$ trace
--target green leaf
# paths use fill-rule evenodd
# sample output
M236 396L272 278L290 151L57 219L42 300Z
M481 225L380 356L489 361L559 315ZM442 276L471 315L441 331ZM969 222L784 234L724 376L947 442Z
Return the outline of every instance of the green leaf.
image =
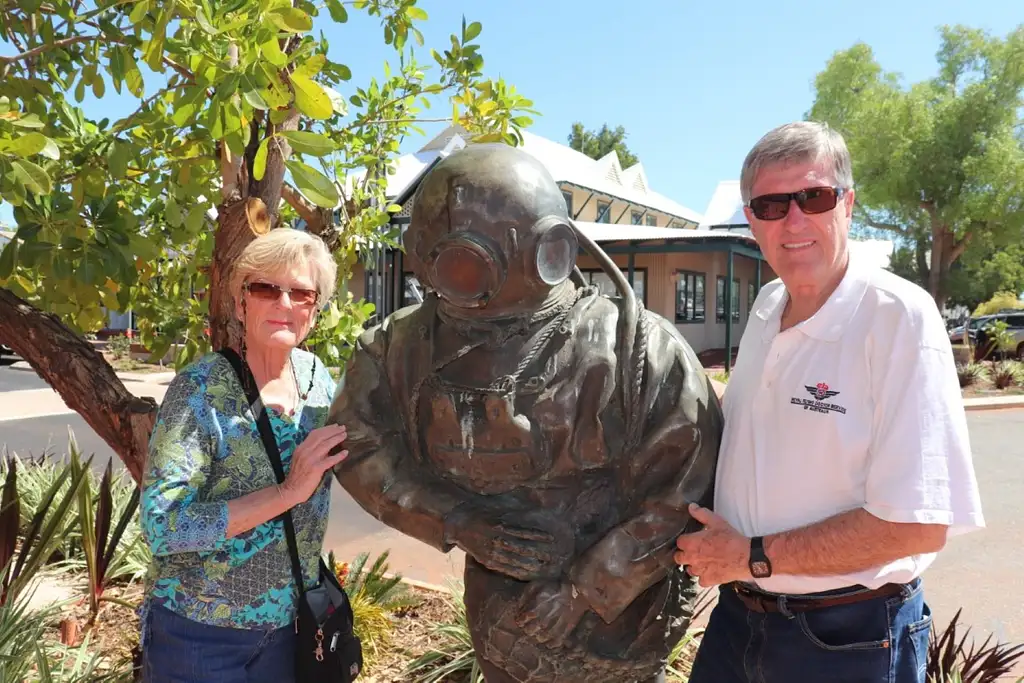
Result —
M428 20L428 15L426 11L421 8L414 6L410 6L412 7L407 8L406 13L409 18L424 21Z
M282 30L297 33L303 33L311 30L313 26L312 20L308 14L297 8L293 7L282 7L272 10L268 13L270 18L278 28Z
M247 103L255 109L264 110L270 109L270 106L257 90L249 90L244 93L243 97Z
M326 57L321 54L312 56L302 64L294 70L293 74L301 76L308 79L314 78L323 68L326 63Z
M15 159L11 162L14 169L15 175L29 190L38 195L46 195L52 193L52 180L43 168L26 159Z
M26 157L34 155L41 152L47 146L48 138L42 134L37 132L31 132L14 139L9 142L5 147L5 151L9 151L22 157Z
M325 208L335 208L340 200L337 188L333 182L317 170L310 166L294 159L286 160L286 166L291 172L296 186L304 196L318 206Z
M326 0L327 7L333 20L338 23L346 23L348 19L347 11L342 3L338 0Z
M34 114L28 114L26 115L9 121L12 125L25 128L34 128L36 129L43 128L45 124L39 119L38 115Z
M279 134L288 140L295 151L301 154L306 154L319 157L329 154L337 149L334 142L326 135L305 131L283 131Z
M205 207L201 203L196 203L191 207L185 220L185 226L190 235L196 235L203 228L205 217Z
M129 21L133 24L139 24L146 16L149 10L149 0L139 0L134 6L129 16Z
M465 43L471 41L477 37L482 32L482 24L479 22L472 22L465 29L463 38Z
M110 146L107 155L107 165L112 177L118 179L126 178L129 158L132 150L131 146L120 140L115 139Z
M211 23L204 10L202 7L196 9L195 17L198 24L203 31L210 35L216 35L217 31Z
M291 81L295 89L295 102L301 112L313 119L329 119L334 113L334 108L330 98L319 84L298 74L291 74Z
M288 57L281 50L277 38L273 38L265 42L260 47L261 51L264 57L272 64L277 67L282 67L286 65L288 61Z
M262 180L265 174L268 152L268 148L271 137L266 137L260 144L254 159L253 174L253 178L258 181Z
M10 278L13 273L18 249L18 240L10 240L4 247L0 254L0 282L3 282Z
M348 109L345 99L342 95L332 88L328 87L322 87L330 99L335 113L341 116L347 115Z
M55 142L47 137L46 144L39 154L53 160L59 160L61 155L60 151Z

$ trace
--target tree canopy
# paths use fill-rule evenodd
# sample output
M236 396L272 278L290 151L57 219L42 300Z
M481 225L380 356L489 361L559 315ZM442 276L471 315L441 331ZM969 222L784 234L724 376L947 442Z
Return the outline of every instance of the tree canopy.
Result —
M581 152L594 159L599 159L612 151L616 152L622 167L627 168L633 166L640 160L630 151L625 142L627 135L625 128L620 125L612 130L606 123L597 131L585 130L583 124L579 122L574 122L567 140L571 148Z
M973 242L999 248L1019 242L1024 234L1024 125L1020 113L1024 104L1024 28L1023 24L1004 38L991 36L981 30L960 26L941 27L936 77L905 87L896 74L883 71L869 46L861 43L835 54L815 80L815 99L807 118L826 122L844 134L852 155L860 225L888 232L899 245L929 256L915 259L922 281L941 307L949 295L950 268Z
M482 25L465 20L446 46L427 51L428 61L419 61L426 13L414 0L235 0L219 3L203 0L99 0L26 0L0 8L0 27L17 54L0 56L0 197L14 207L15 237L0 253L0 339L18 351L119 452L137 476L154 408L134 399L81 335L104 327L107 312L133 310L139 315L143 343L159 357L175 342L182 342L177 359L182 364L211 347L238 341L224 275L237 253L257 235L300 218L333 249L339 263L340 295L320 317L315 349L336 362L370 312L345 289L361 241L393 243L386 183L403 139L427 120L457 122L481 140L519 144L533 105L502 79L487 79L479 43ZM354 74L345 61L348 12L362 12L379 25L389 58L379 74ZM134 97L138 108L117 120L79 106L88 89L97 99L112 91ZM440 100L441 119L424 119L425 110Z

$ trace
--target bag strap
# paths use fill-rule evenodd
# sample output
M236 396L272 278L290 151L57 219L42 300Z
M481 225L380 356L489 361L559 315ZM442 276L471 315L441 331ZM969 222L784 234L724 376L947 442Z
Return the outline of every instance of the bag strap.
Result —
M217 351L229 361L237 374L251 408L256 415L258 428L279 485L285 482L285 475L279 449L270 422L266 407L263 403L250 370L235 351L229 347ZM293 577L300 596L305 592L291 510L289 509L277 518L283 521L292 567Z

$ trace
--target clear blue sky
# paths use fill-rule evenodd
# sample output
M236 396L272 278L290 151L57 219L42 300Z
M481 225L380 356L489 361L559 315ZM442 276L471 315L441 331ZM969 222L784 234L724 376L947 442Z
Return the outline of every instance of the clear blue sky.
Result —
M535 102L539 115L531 131L563 143L575 119L589 128L622 125L628 130L627 144L642 161L652 188L702 213L718 181L737 178L744 154L759 136L775 125L802 118L811 105L813 79L834 53L861 41L871 45L884 69L901 73L908 83L934 76L939 25L962 23L1003 36L1024 20L1024 0L861 0L856 3L791 0L768 2L753 0L634 0L626 3L603 0L419 0L431 18L423 27L427 46L446 47L449 34L459 30L462 15L484 24L480 41L487 74L500 75ZM332 57L348 64L353 72L352 87L379 73L387 55L377 24L353 11L348 27L321 22L332 47ZM90 98L84 104L89 115L118 117L131 111L132 102L109 89L101 104ZM425 139L407 139L402 152L416 150ZM10 221L10 206L2 206L0 220ZM443 115L451 109L438 107L427 115ZM441 124L424 126L428 134L438 131ZM425 48L419 60L433 63Z

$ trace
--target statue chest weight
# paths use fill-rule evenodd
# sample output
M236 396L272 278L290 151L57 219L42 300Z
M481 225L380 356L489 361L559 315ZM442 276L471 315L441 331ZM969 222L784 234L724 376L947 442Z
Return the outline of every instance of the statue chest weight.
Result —
M440 382L429 382L421 396L421 409L424 414L424 454L430 465L442 475L465 487L484 494L494 494L506 492L534 479L546 469L548 464L535 445L533 423L526 415L516 412L514 390L499 392L456 387Z

